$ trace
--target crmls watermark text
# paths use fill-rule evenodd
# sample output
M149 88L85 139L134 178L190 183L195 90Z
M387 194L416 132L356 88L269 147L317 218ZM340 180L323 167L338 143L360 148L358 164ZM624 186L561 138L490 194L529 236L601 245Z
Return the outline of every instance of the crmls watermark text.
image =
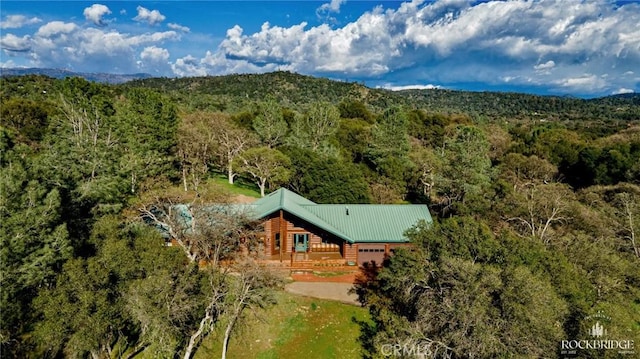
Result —
M634 351L634 340L563 340L561 343L561 350L590 349L594 349L601 350L599 349L610 350L625 350Z
M452 353L448 347L439 345L434 345L434 343L426 343L424 344L384 344L380 346L380 351L384 357L388 357L393 356L397 357L428 358L444 358L448 359L452 358Z

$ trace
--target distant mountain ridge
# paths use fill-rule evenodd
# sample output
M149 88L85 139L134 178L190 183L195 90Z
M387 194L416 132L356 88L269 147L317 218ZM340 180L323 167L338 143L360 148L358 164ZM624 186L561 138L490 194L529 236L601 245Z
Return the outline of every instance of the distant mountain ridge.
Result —
M273 97L285 106L292 108L312 101L325 101L337 104L344 100L361 102L375 111L379 111L393 105L406 106L410 108L421 108L430 112L453 113L464 113L475 117L484 116L495 118L531 118L548 120L557 119L597 119L607 118L625 120L635 120L640 118L640 94L636 93L608 96L590 99L584 99L567 96L553 96L511 92L467 91L444 89L413 89L394 91L382 88L371 88L361 83L339 81L284 71L260 74L237 74L218 76L171 78L150 78L131 81L122 86L152 88L180 99L200 97L206 99L202 106L214 104L220 109L228 108L237 109L248 105L254 101L262 101L269 97Z
M35 68L31 69L0 69L0 77L15 77L31 75L60 79L67 77L81 77L89 81L128 87L140 87L154 89L168 95L178 102L188 102L193 109L237 112L251 107L257 101L274 98L287 108L304 111L303 106L311 101L324 101L336 104L345 101L359 102L375 112L396 105L423 109L430 112L466 114L478 118L528 119L551 120L638 120L640 116L640 93L629 93L586 99L569 96L556 96L511 92L481 91L468 91L445 89L410 89L397 91L381 88L373 88L359 82L348 82L284 71L280 71L258 74L237 74L196 77L154 77L148 74L102 74L73 72L68 70Z
M77 72L65 69L43 68L0 68L0 77L10 76L41 75L59 79L63 79L67 77L80 77L89 81L110 84L120 84L134 80L149 78L153 77L152 75L145 73L124 74L102 73L91 73Z

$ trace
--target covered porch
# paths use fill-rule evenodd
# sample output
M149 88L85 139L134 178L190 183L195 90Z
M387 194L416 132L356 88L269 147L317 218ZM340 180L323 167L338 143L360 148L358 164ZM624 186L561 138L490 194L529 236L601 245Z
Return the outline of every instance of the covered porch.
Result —
M280 261L281 259L284 261L291 261L293 256L294 261L307 260L315 261L319 262L326 261L333 261L331 262L339 261L343 263L345 262L345 259L340 252L293 252L289 253L283 253L282 256L279 254L273 254L264 256L263 260L272 261Z
M345 244L332 243L327 241L322 242L316 241L312 242L308 240L308 236L303 234L291 236L292 247L282 248L282 252L278 251L270 251L266 253L263 259L270 262L277 262L290 267L323 267L348 266L344 251Z
M336 266L347 266L353 260L348 254L352 251L352 247L343 239L315 225L281 210L265 219L263 239L264 251L263 259L267 261L275 261L282 262L281 266L286 265L292 267L300 266L311 267Z

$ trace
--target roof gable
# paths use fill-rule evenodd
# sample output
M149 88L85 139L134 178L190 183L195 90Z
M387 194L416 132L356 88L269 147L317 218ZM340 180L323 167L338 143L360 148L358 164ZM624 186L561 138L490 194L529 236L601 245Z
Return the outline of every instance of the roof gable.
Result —
M299 195L284 188L280 188L274 192L254 202L252 206L255 214L259 218L263 218L279 210L283 210L326 231L339 237L350 243L355 242L349 236L307 209L317 206L317 204Z
M259 218L262 218L278 210L289 208L296 208L300 205L316 205L315 203L295 193L284 188L281 188L252 203L254 210Z

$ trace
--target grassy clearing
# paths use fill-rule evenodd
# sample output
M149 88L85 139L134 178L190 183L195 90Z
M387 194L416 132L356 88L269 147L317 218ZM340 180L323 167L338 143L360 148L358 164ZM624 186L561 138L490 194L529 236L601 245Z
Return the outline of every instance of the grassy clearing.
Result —
M228 359L248 359L246 358L275 359L301 358L310 359L345 358L361 358L362 354L358 339L360 331L356 321L369 321L368 312L364 308L332 301L296 296L283 291L277 294L278 304L265 310L261 310L257 315L250 314L241 327L234 332L230 342ZM221 352L222 329L207 338L196 354L195 359L219 357Z
M217 175L208 180L221 187L233 195L243 195L255 198L260 198L260 193L257 189L255 185L251 184L244 183L241 181L237 180L233 185L228 183L227 176Z

